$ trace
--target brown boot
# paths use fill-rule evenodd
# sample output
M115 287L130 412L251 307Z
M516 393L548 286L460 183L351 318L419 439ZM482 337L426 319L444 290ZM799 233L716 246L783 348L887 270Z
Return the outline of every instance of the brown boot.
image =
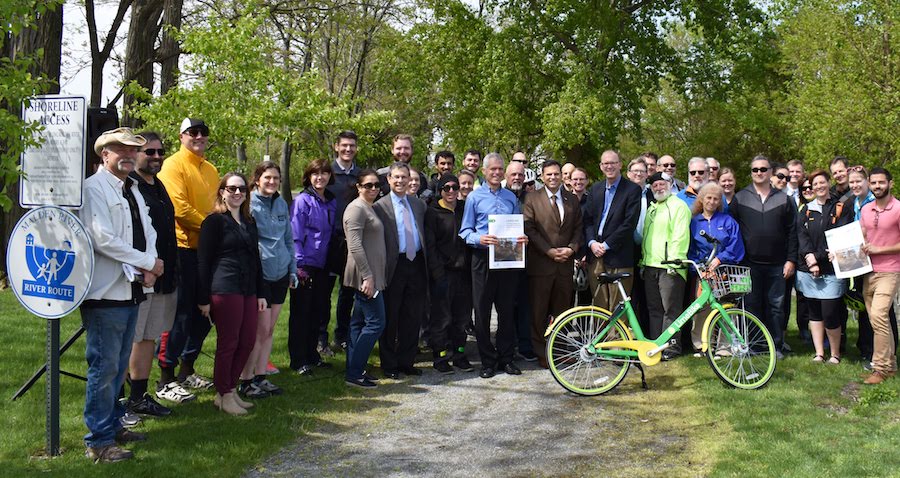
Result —
M231 415L235 416L246 415L247 411L243 408L238 405L234 400L234 393L229 393L222 395L217 406L219 409Z
M108 463L117 462L133 458L133 453L129 450L120 448L115 445L108 445L108 446L92 448L93 447L88 447L85 452L85 455L96 463Z
M868 385L875 385L881 383L887 379L895 376L896 372L890 371L883 371L875 370L869 377L864 380L864 383Z
M249 409L254 407L255 405L253 403L242 400L239 395L235 390L232 390L231 395L233 395L235 403L241 407L245 409Z

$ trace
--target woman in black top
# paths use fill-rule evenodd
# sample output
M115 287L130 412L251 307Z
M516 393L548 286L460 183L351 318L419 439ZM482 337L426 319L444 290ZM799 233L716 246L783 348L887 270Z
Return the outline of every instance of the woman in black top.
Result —
M225 174L219 185L214 211L202 222L198 250L198 302L201 313L213 322L217 330L217 346L215 359L214 380L217 395L214 403L218 408L232 415L243 415L252 404L241 400L235 392L239 376L253 348L257 326L258 312L267 308L267 296L258 249L258 237L256 225L250 214L247 181L240 173Z

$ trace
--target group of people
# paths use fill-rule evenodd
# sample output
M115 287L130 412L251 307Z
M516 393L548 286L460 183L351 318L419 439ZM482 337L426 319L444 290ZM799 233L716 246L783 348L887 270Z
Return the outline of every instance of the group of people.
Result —
M436 173L428 175L411 167L413 137L398 134L392 141L393 164L375 171L357 166L358 137L351 131L340 132L334 144L335 159L310 161L303 172L303 190L294 198L281 198L281 171L277 164L264 160L249 178L231 171L223 176L205 157L211 131L203 120L185 118L180 127L180 149L169 157L158 134L119 128L102 134L93 145L103 164L85 183L85 202L80 214L96 250L95 276L81 312L87 335L88 384L85 411L87 455L97 461L121 461L134 455L117 445L147 438L126 428L140 415L167 416L172 410L156 401L186 402L196 398L194 391L215 388L214 406L231 415L245 415L255 400L283 392L269 380L273 331L282 306L290 293L288 348L291 369L304 376L333 365L327 360L337 348L346 350L345 382L354 387L373 388L380 379L422 375L414 363L423 346L431 349L433 369L444 374L475 371L466 353L467 334L476 336L481 378L522 373L515 360L536 361L546 369L544 332L550 318L579 302L613 308L620 300L618 289L598 282L599 273L630 272L624 288L635 299L647 337L658 337L691 299L693 274L667 263L674 259L704 260L711 249L700 231L721 241L715 263L749 265L754 285L744 304L769 327L781 356L795 269L799 320L806 320L820 362L827 336L831 362L838 362L847 313L840 303L847 285L834 276L823 232L858 219L867 235L866 249L875 270L855 285L865 299L869 336L861 328L859 348L870 357L873 373L865 382L874 384L895 374L896 319L889 312L900 276L900 208L894 208L890 172L831 164L835 187L824 170L805 175L802 163L792 162L782 169L761 155L750 162L751 185L735 192L735 173L711 158L691 158L687 183L677 180L675 158L646 153L624 165L616 151L604 151L599 160L603 179L589 188L586 169L545 159L535 174L525 153L516 151L508 165L500 154L466 150L459 169L453 152L441 151L434 156ZM491 214L522 214L525 233L514 240L526 248L525 269L492 269L488 249L504 240L488 232ZM217 336L213 380L198 375L193 366L213 325ZM376 342L379 346L381 378L366 368ZM147 391L154 355L161 371L154 394ZM337 282L334 337L329 341L332 293ZM683 351L677 336L663 354L667 361ZM700 347L700 330L696 326L689 340ZM492 310L496 311L496 331L492 334ZM127 379L131 392L120 400ZM123 269L137 270L131 282Z

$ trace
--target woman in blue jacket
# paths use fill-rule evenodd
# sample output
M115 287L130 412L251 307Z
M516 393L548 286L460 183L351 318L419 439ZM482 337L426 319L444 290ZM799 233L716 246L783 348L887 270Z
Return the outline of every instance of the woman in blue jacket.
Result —
M334 181L331 166L326 160L316 159L309 164L304 172L303 181L305 188L294 200L291 215L291 224L294 242L295 260L299 285L291 291L288 346L290 357L290 367L302 375L310 374L317 367L329 367L316 350L320 325L329 313L331 294L326 266L328 247L335 226L336 206L335 196L325 188Z
M692 207L693 216L690 224L691 240L688 252L688 258L698 263L704 263L712 249L714 245L701 236L701 232L718 240L719 242L716 255L709 267L710 272L721 264L737 264L743 259L745 251L738 224L732 217L723 211L723 187L711 181L701 188ZM695 350L699 350L702 344L702 331L703 321L708 313L708 309L704 309L695 316L692 331L692 340Z

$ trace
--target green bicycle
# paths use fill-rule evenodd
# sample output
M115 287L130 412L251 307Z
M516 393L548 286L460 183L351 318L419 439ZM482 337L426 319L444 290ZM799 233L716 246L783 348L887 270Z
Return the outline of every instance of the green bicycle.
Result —
M628 273L602 274L598 277L600 284L616 283L623 299L612 312L599 307L587 306L571 308L552 320L545 333L547 338L546 351L549 368L556 381L566 389L580 395L599 395L612 390L623 380L632 364L652 366L659 363L663 352L670 346L669 340L699 311L705 307L711 309L704 322L701 348L715 374L727 385L746 390L758 389L764 386L773 375L776 364L775 346L770 333L758 318L727 300L738 299L752 289L748 267L721 264L706 278L708 267L715 257L719 242L710 236L704 236L714 247L703 265L690 260L665 261L680 267L689 263L696 269L700 278L700 294L657 339L651 340L645 337L621 281Z

